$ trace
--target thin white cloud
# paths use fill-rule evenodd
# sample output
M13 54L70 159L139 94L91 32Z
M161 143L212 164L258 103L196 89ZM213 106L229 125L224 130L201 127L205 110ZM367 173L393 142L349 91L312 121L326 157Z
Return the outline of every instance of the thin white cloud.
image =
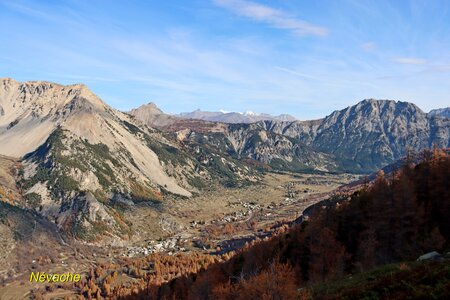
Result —
M72 75L53 73L49 73L49 75L60 78L71 79L76 80L89 81L93 81L112 82L119 82L120 80L115 78L111 78L98 76L94 76L76 75Z
M367 42L360 45L360 46L363 50L367 52L371 52L375 50L376 48L376 43L374 42Z
M47 20L48 21L56 21L59 19L51 14L50 14L34 8L34 7L24 5L19 3L11 2L2 2L0 4L5 6L8 8L23 14L25 14L29 16Z
M16 2L5 1L7 2L1 2L0 5L3 5L8 8L19 13L35 18L40 19L46 22L54 23L63 24L68 27L71 26L81 26L83 22L81 15L77 14L67 6L59 6L63 14L59 13L52 13L45 10L39 7L39 3L35 3L28 5Z
M282 67L276 66L275 69L291 74L297 76L301 77L318 81L324 82L329 85L339 86L348 85L360 85L365 86L376 87L376 85L366 82L350 80L338 79L330 78L325 76L323 77L319 77L307 74L290 69Z
M290 74L306 78L316 80L324 80L317 77L307 74L303 73L293 70L287 68L281 67L275 66L277 67L273 67L276 69Z
M315 25L306 21L296 18L281 10L257 3L240 0L213 0L216 4L229 10L241 16L243 16L259 22L265 23L276 28L288 30L299 36L306 36L310 35L315 36L324 36L328 34L328 29L324 27Z
M450 72L450 64L443 64L441 65L434 65L427 68L425 68L419 71L407 74L391 75L381 76L375 78L377 79L388 79L405 78L420 77L418 76L431 75L441 73L446 73Z
M425 72L439 73L440 72L450 72L450 64L446 64L448 65L440 65L434 66L424 71Z
M415 65L423 65L427 63L428 62L424 59L409 57L399 57L393 59L394 62L402 64Z
M143 67L156 69L166 74L175 74L180 77L185 76L191 77L193 74L227 82L234 82L245 81L248 77L243 70L241 61L233 55L220 49L208 48L203 45L187 40L180 44L175 40L166 41L162 39L157 39L152 43L142 42L136 39L120 38L111 43L111 47L120 53L125 55L127 61L138 62L139 68Z

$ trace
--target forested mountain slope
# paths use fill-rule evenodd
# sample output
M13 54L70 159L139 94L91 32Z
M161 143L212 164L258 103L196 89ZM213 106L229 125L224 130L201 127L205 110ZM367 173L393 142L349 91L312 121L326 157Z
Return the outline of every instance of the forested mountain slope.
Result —
M133 288L117 290L123 296L128 295L125 299L137 299L151 296L161 298L194 299L249 299L265 295L270 298L275 295L284 299L308 298L315 290L308 288L319 283L326 283L349 275L368 271L378 266L404 261L416 260L420 255L432 251L447 252L450 246L450 191L447 186L450 181L450 154L436 149L433 153L426 152L421 163L417 165L407 164L389 182L381 172L374 184L349 196L345 195L338 196L335 206L325 207L314 215L308 221L293 227L283 234L249 247L225 262L213 264L204 271L175 279L170 282L159 284L152 280L149 287L147 281L154 277L143 277L140 293L133 292ZM448 289L439 288L450 283L445 274L449 260L444 259L442 267L431 266L436 272L432 280L440 280L439 286L428 283L438 298L448 296ZM387 272L404 279L418 282L414 272L422 272L423 267L408 263L403 266L404 273L395 273L388 267L372 274L377 281ZM383 297L400 293L410 295L415 292L404 286L390 283L382 293ZM363 285L364 293L379 293L375 284L372 290ZM334 298L329 293L326 297L322 294L319 298ZM445 279L436 277L443 273ZM417 293L425 291L418 288ZM359 294L354 289L352 294Z

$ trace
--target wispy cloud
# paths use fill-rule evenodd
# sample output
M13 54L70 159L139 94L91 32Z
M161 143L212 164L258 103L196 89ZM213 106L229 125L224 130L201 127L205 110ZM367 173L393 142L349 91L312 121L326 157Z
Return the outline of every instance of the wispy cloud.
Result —
M446 73L450 72L450 65L448 64L443 64L441 65L433 65L429 67L427 67L419 71L407 74L390 75L382 76L377 77L376 79L387 79L406 78L417 77L425 75L433 74Z
M44 19L53 21L57 20L57 18L48 13L42 11L30 6L25 5L18 3L6 1L1 3L0 4L5 6L13 10L29 16Z
M444 65L440 65L434 66L426 70L426 72L432 72L436 73L443 72L450 72L450 64L446 64Z
M390 75L385 75L376 77L375 79L384 80L398 79L405 78L409 78L417 76L417 75L421 73L413 73L411 74Z
M39 8L39 5L24 4L17 1L15 2L5 1L7 2L1 2L0 4L12 10L30 17L42 20L46 22L64 24L67 26L80 26L81 22L81 16L70 10L68 6L61 5L60 9L65 15L70 13L75 14L75 19L72 14L72 18L58 14L54 14Z
M348 85L360 85L364 86L377 87L374 84L367 82L352 80L330 78L326 76L315 76L300 72L290 69L282 67L276 66L275 69L282 71L289 74L301 77L318 81L324 82L329 85L339 86Z
M413 101L427 109L448 104L450 72L450 41L448 15L433 15L433 22L429 22L430 11L418 11L422 17L411 19L406 1L400 3L374 2L362 4L358 1L324 2L293 1L241 0L190 1L188 6L184 0L131 2L113 1L106 7L99 2L87 4L81 1L0 0L0 33L7 44L0 46L0 62L2 75L25 80L42 79L65 83L84 82L109 103L126 110L151 99L170 112L188 111L197 108L216 110L220 108L236 111L254 110L281 113L289 111L304 119L314 118L363 98L397 98ZM253 26L230 26L229 19L217 17L225 14L233 20ZM379 26L381 17L386 26ZM353 15L351 20L342 16Z
M48 73L47 75L59 78L70 79L85 81L92 81L111 82L117 82L121 81L119 79L106 77L95 76L75 75L77 74L73 75L54 73Z
M375 50L376 48L376 43L374 42L365 42L367 43L360 44L360 46L364 51L371 52Z
M311 75L300 72L286 68L282 67L275 66L277 67L273 67L276 69L290 74L306 78L316 80L323 80L319 78Z
M317 36L324 36L328 34L328 29L294 17L287 13L287 12L254 2L239 0L213 0L216 4L229 10L241 16L243 16L259 22L265 23L276 28L288 30L299 36L306 36L310 35Z
M111 43L111 48L125 55L125 60L131 63L138 63L140 69L155 69L166 75L170 74L179 78L184 76L191 77L194 75L226 82L238 82L246 78L243 71L242 62L231 53L225 52L220 49L208 48L202 43L196 43L187 39L181 44L176 40L171 40L155 39L156 42L152 43L142 42L138 40L124 37Z
M399 58L395 58L391 61L397 62L396 63L412 65L423 65L427 63L427 60L419 58L407 57L397 57Z

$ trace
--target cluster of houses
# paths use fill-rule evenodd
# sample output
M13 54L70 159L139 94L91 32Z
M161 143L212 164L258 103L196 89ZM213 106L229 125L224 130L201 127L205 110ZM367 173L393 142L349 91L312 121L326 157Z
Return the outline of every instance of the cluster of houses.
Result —
M164 252L170 255L176 252L182 252L187 250L180 245L185 245L185 241L179 237L172 237L165 240L160 241L156 241L152 240L148 242L147 246L141 247L134 246L132 247L128 247L126 253L123 254L123 256L130 257L153 254L153 253Z

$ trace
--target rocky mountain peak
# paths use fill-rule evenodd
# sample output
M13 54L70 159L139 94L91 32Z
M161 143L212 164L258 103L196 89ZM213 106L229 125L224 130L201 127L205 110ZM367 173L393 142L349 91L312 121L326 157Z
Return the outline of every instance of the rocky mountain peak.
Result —
M82 98L89 102L93 105L99 107L104 107L105 103L85 85L80 83L68 85L64 85L46 81L34 81L20 82L10 78L2 78L0 81L0 96L2 97L0 106L9 106L4 102L9 101L9 104L15 107L17 106L22 107L30 105L35 105L40 106L49 110L56 107L60 107L65 105L76 98Z
M339 119L345 119L347 125L350 122L356 121L360 122L362 121L371 123L389 121L396 118L402 119L406 122L413 121L419 119L425 119L426 115L422 110L413 103L391 100L365 99L354 105L338 111L335 111L325 118L325 123L330 122L335 122Z
M150 102L147 104L142 105L139 107L130 111L135 112L139 112L140 114L155 115L164 114L164 113L154 102Z
M7 78L0 80L0 153L15 157L20 157L34 149L44 141L57 126L63 125L79 132L89 133L88 137L98 141L100 137L94 129L101 115L107 114L108 107L102 100L83 84L63 85L45 81L35 81L21 82Z
M386 99L375 99L371 98L369 99L365 99L361 101L354 106L358 107L371 106L371 107L380 109L381 108L385 108L389 107L399 109L406 109L423 113L423 111L418 107L414 104L410 102L401 101Z
M156 127L165 126L172 124L176 118L170 115L166 114L153 102L149 102L148 104L143 105L128 112L129 114L133 116L138 120L152 127Z

